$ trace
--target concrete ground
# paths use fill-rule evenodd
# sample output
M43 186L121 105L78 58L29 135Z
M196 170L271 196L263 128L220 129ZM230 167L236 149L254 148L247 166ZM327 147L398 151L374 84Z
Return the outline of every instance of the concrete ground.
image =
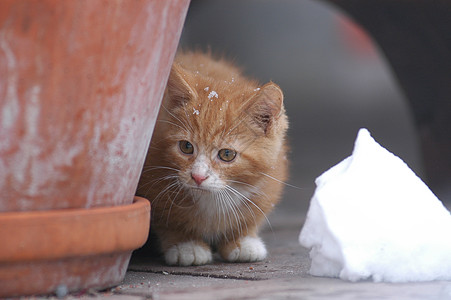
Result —
M341 14L320 1L282 1L247 1L241 0L219 1L193 1L187 17L181 43L184 48L209 47L232 57L251 75L264 82L272 80L280 85L285 93L285 103L290 120L289 140L292 146L290 183L302 189L287 187L282 203L270 217L271 228L266 225L261 232L270 253L266 260L258 263L231 264L218 261L211 265L195 267L166 267L159 258L134 255L125 279L121 285L99 295L111 299L353 299L451 299L451 282L435 282L400 284L364 282L352 283L336 279L313 277L308 274L309 262L308 250L298 245L298 236L306 215L310 198L314 191L314 178L352 153L353 142L360 127L367 127L379 143L405 160L413 170L422 177L422 167L416 134L408 104L376 45L367 45L359 38L346 31ZM451 190L433 191L451 208Z
M310 263L308 249L301 247L297 241L301 226L304 220L306 211L301 212L297 211L291 213L287 211L287 207L283 205L270 217L271 228L265 226L262 232L262 236L265 241L269 251L269 255L267 259L261 262L251 263L224 263L217 258L216 262L210 265L191 267L167 267L160 258L151 258L139 255L133 258L125 278L122 284L101 296L109 299L118 297L122 299L254 299L395 299L451 299L451 282L434 282L395 284L381 283L374 283L369 281L353 283L331 278L314 277L308 274ZM297 197L297 190L286 192L286 200L290 197Z

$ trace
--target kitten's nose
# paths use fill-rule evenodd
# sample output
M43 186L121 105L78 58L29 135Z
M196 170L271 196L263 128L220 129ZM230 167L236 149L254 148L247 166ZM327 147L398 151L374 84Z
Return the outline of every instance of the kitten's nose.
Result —
M191 175L193 179L196 183L199 187L200 186L202 182L206 180L208 177L209 176L199 175L201 174L192 173Z

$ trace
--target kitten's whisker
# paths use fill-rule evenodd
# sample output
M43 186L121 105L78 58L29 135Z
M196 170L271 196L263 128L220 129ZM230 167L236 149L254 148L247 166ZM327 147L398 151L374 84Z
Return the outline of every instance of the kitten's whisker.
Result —
M183 122L172 113L163 105L162 104L163 110L164 108L166 112L172 117L180 123L183 128L185 128L185 129L188 133L189 131L184 122Z
M145 188L146 186L150 185L145 193L146 197L148 195L153 186L161 182L167 180L176 179L179 177L176 175L169 175L159 178L157 178L148 182L147 182L141 186L141 188Z
M167 123L174 126L179 128L184 131L188 133L189 131L185 128L175 123L168 120L157 120L158 122Z
M236 183L248 186L252 188L256 188L256 186L240 181L226 179L225 181L229 182Z
M237 217L239 217L238 214L238 212L241 216L246 229L246 233L250 232L249 231L247 225L246 221L245 223L245 219L244 215L241 210L238 204L239 203L236 203L231 195L227 193L230 199L230 201L233 207L235 207L237 213ZM243 229L242 223L243 222L239 221L239 231L241 237Z
M251 204L263 215L271 230L272 232L273 230L271 224L269 220L264 212L257 204L247 197L234 188L227 185L224 187L230 191L235 194L242 197L242 198L246 200Z
M226 124L222 124L224 125L221 135L220 134L221 140L224 139L225 129L226 131L227 125Z
M217 232L220 232L221 226L223 222L224 222L225 224L225 220L223 221L222 219L223 215L222 213L223 211L222 207L223 207L222 201L218 192L214 192L213 194L214 196L216 208L216 213L218 217L217 230Z
M183 187L182 185L177 182L178 183L177 187L177 191L174 197L175 198L171 198L171 197L169 194L168 197L171 202L171 204L167 215L166 226L169 226L170 213L171 213L173 205L179 208L184 208L179 205L175 203L175 200Z
M221 136L221 139L223 139L231 134L244 120L244 118L242 119L235 125L230 129L228 131L224 136Z
M158 150L159 150L161 149L157 147L152 145L149 145L149 149Z
M225 195L229 202L234 214L235 214L235 219L238 220L239 235L242 235L242 231L243 227L241 223L241 219L242 219L244 223L246 228L246 232L248 232L247 222L246 224L244 215L232 196L225 190ZM241 215L241 218L239 218L238 213Z
M173 161L166 161L166 163L171 165L175 167L173 168L178 171L183 170L181 169L185 169Z
M221 213L225 227L225 228L228 228L228 225L226 215L228 216L226 213L226 207L225 209L226 204L224 202L224 198L221 192L218 192L214 194L216 194L220 205L218 209L218 214ZM227 229L223 233L224 237L226 237L226 235ZM220 208L220 212L219 210Z
M163 176L163 177L152 180L151 182L159 182L172 179L177 179L178 177L178 175L165 175L167 176Z
M159 138L161 139L156 140L156 137L153 138L152 143L154 149L162 149L157 147L159 146L159 144L167 140L171 141L172 140L177 139L181 136L178 132L177 134L168 135L170 134L168 134L163 137ZM162 148L164 149L165 149L164 145ZM186 130L184 129L183 129L184 131Z
M188 114L186 110L186 106L183 106L184 113L187 121L188 126L189 126L192 131L193 133L194 131L194 130L190 123L190 119Z
M235 194L236 197L238 197L238 199L242 205L244 205L250 213L253 219L253 221L256 226L258 225L256 220L256 216L250 205L247 203L246 199L245 199L240 195L237 195ZM246 222L246 229L248 232L247 224ZM229 191L225 190L227 191L225 192L229 194ZM244 202L243 199L246 200Z
M173 192L172 190L173 188L178 186L180 184L176 181L178 180L176 178L171 184L171 182L163 189L160 192L154 199L155 202L159 200L162 196L167 194Z
M171 190L172 189L178 186L178 185L177 181L175 181L173 182L167 186L154 198L153 199L152 203L155 204L168 194ZM163 211L166 211L167 204L167 200L164 204ZM160 215L160 221L163 217L163 214Z
M184 188L183 183L182 185L179 181L178 183L178 189L172 193L176 195L172 198L169 197L171 201L172 201L174 206L181 209L185 209L194 207L194 202L190 203L192 204L190 205L185 206L181 205L187 198L187 194L185 193L183 197L183 198L177 200L179 201L175 201L178 196L180 193Z
M225 227L224 225L225 231L224 229L223 235L227 243L229 242L229 235L228 237L229 228L231 228L232 224L230 216L227 209L228 205L226 203L225 197L223 192L221 190L220 192L221 202L221 206ZM227 219L228 217L228 221L227 223Z
M161 182L167 180L174 179L178 178L178 175L173 174L169 174L169 175L164 176L153 179L149 181L150 183Z
M220 231L221 233L221 228L225 228L225 232L224 237L226 237L226 234L228 226L226 218L226 213L225 211L223 197L220 191L214 193L217 206L217 212L219 220L217 229L219 233Z
M155 202L160 200L160 196L161 197L169 192L170 190L178 185L177 181L175 181L165 187L154 199Z
M176 171L181 171L178 169L166 166L145 166L147 167L142 168L146 170L162 169L166 169Z
M292 185L288 183L282 181L274 177L262 172L259 173L275 181L285 185L289 187L292 187L293 188L302 190L303 188Z
M244 185L249 187L253 189L250 191L252 194L256 194L264 197L267 198L267 196L263 191L262 193L261 189L254 185L246 183L246 182L239 181L233 180L226 180L224 181L229 182Z
M177 207L179 209L186 209L191 208L194 206L194 202L192 205L184 206L180 205L187 197L186 193L185 195L182 199L176 202L176 199L181 190L183 190L183 185L178 181L174 182L170 187L166 189L167 199L163 208L163 212L165 210L167 215L166 222L167 227L169 224L170 216L173 207ZM172 198L168 193L176 194ZM170 205L169 209L166 209L167 206L170 201ZM171 191L174 187L175 191ZM163 216L163 214L162 215L160 219L160 221Z
M217 229L215 230L219 231L220 227L221 219L219 208L220 201L217 193L213 193L214 200L216 211L217 216L218 214L218 219L219 219L217 223Z
M233 228L232 216L231 215L233 214L233 210L231 209L229 201L226 193L221 193L224 205L225 205L225 213L227 216L229 223L227 227L228 228ZM232 237L234 242L236 242L235 240L235 236L232 231ZM227 234L227 231L224 233ZM234 215L233 215L234 217L236 216Z

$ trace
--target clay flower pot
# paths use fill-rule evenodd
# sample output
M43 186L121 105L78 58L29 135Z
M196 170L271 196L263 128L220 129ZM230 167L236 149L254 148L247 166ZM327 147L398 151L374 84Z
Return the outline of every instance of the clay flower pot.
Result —
M133 197L137 184L187 10L189 0L140 0L136 1L96 0L59 1L55 0L25 1L1 0L0 8L0 297L53 293L59 285L71 291L93 287L99 288L111 286L120 282L125 274L131 252L145 242L148 232L150 207L148 201Z

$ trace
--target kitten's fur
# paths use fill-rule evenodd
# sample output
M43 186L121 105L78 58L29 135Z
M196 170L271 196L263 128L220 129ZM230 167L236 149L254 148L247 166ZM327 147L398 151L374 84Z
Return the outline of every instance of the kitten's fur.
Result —
M152 203L152 230L159 238L168 265L198 265L212 262L212 247L216 248L225 261L262 261L266 256L266 248L257 234L258 227L280 199L282 191L282 183L287 177L287 164L285 138L288 123L283 104L283 94L279 87L271 82L259 87L257 82L244 78L239 69L222 59L216 60L209 55L197 52L179 53L171 71L163 102L138 188L138 194L147 197ZM220 149L231 149L220 153L230 160L236 150L236 157L230 162L222 161L219 155Z

